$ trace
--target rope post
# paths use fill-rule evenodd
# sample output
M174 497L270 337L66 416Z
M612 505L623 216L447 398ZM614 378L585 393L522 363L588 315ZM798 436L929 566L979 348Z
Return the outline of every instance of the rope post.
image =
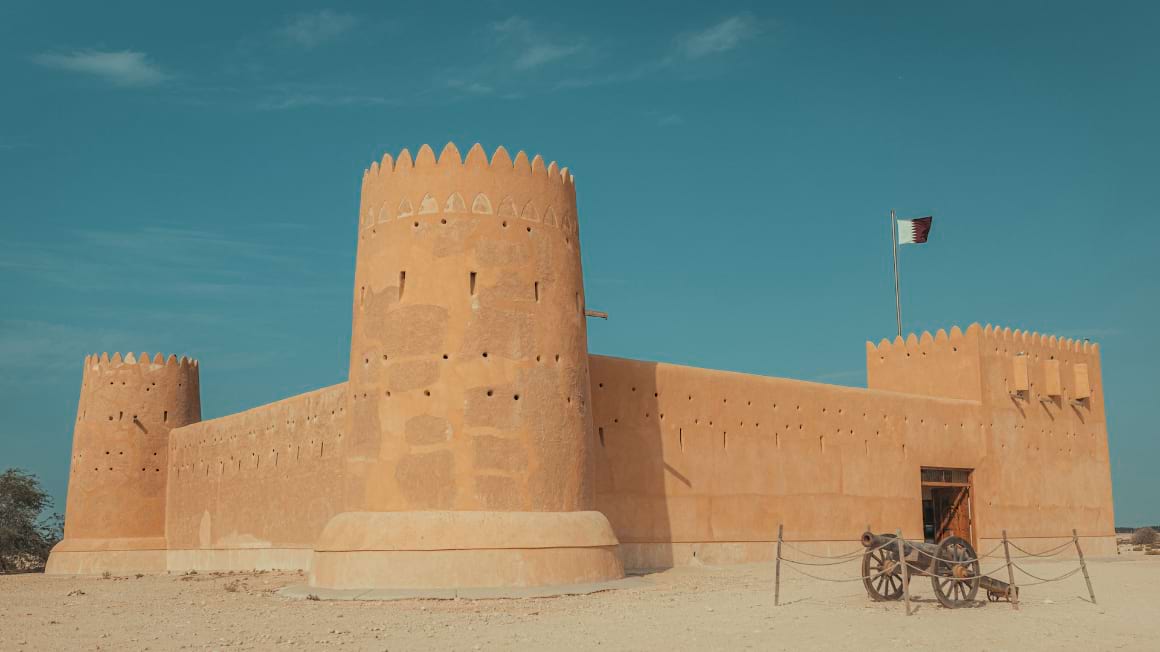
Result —
M1092 603L1096 605L1096 600L1083 554L1078 539L1077 530L1073 528L1073 540L1077 553L1086 584Z
M1019 610L1018 597L1018 590L1015 583L1009 550L1007 534L1005 528L1002 532L1002 540L1009 580L1008 595L1008 600L1012 603L1014 610Z
M905 557L905 550L901 528L896 531L896 542L900 561L902 564L902 578L905 608L905 612L907 616L911 615L909 589L909 577L908 564Z
M781 555L783 536L783 524L779 523L778 530L777 548L775 574L775 607L779 606L780 582L780 574L782 554Z

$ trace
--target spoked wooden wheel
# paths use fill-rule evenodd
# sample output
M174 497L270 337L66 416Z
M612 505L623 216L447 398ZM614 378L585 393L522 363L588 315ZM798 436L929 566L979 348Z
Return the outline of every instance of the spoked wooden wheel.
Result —
M863 554L862 567L863 582L869 596L876 601L891 601L900 599L903 594L903 588L902 567L899 561L897 550L892 546L868 550Z
M980 580L980 566L974 550L970 543L959 537L948 537L939 544L931 570L931 581L936 597L945 608L957 608L966 606L973 601L978 591Z

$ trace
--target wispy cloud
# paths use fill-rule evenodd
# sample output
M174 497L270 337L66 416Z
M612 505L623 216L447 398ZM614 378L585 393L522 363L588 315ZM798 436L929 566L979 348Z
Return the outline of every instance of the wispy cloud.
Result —
M629 83L664 73L672 74L684 65L711 55L734 49L761 32L760 22L749 14L739 14L725 19L704 29L685 33L677 36L669 48L654 58L641 61L633 65L621 65L616 69L586 76L566 78L556 84L556 89L577 89L603 85Z
M745 13L729 17L703 30L687 33L677 37L677 48L686 58L695 59L734 49L744 41L756 35L760 31L754 17Z
M335 95L308 93L298 93L264 98L257 103L257 108L264 110L286 110L313 107L341 107L364 106L391 106L400 104L397 100L381 96L367 95L351 95L343 94Z
M514 16L492 23L491 28L493 32L500 40L511 43L515 49L515 55L511 65L517 70L524 71L534 69L581 53L586 47L583 41L572 39L562 41L555 41L541 28L535 25L528 19L518 16Z
M581 51L582 45L565 45L537 44L529 47L518 56L514 63L516 69L525 70L541 66L575 54Z
M494 90L493 86L476 81L467 81L459 79L449 79L445 81L448 89L459 90L470 94L481 95L492 94Z
M94 76L121 87L139 87L159 84L170 77L157 65L149 61L146 53L126 50L122 51L108 51L86 50L67 53L44 53L33 56L33 61L39 65L49 68Z
M0 275L7 273L26 276L51 285L97 290L132 288L137 291L198 295L208 292L253 291L260 288L254 280L253 268L279 269L290 275L300 270L302 252L290 247L276 247L266 241L179 227L150 226L133 230L82 230L70 232L48 244L10 242L11 249L0 260Z
M358 22L352 14L338 13L328 9L324 9L316 12L299 14L291 18L278 32L284 39L293 44L304 48L311 49L335 39L354 28Z

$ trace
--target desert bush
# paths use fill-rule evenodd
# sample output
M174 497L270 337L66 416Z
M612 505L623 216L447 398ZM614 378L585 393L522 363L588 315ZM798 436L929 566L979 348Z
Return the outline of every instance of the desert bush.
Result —
M0 572L25 569L27 560L32 560L34 568L42 568L52 548L62 537L63 521L59 513L43 518L42 514L53 504L50 496L43 490L37 477L20 469L11 468L0 474Z
M1143 527L1134 531L1131 538L1131 543L1135 545L1147 545L1157 543L1160 539L1160 535L1152 527Z

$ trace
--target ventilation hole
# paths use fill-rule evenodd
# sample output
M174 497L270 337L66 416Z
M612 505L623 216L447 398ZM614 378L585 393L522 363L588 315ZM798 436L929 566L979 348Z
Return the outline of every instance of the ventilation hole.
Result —
M601 447L605 447L604 429L601 426L598 430L598 434Z
M469 292L470 296L475 296L476 292L476 283L477 273L473 271L469 273Z
M406 275L405 271L400 271L399 274L398 297L401 300L403 297L404 292Z
M727 450L727 432L723 432L723 437L722 441L724 450Z
M514 396L513 394L513 400L519 401L518 400L520 399L520 395L519 394L515 394Z
M414 227L417 228L419 227L419 222L417 221L416 220L413 224Z
M534 297L536 302L540 302L539 284L537 280L534 284Z
M679 446L681 450L684 450L683 439L683 430L682 428L678 428L678 438Z
M442 218L441 220L441 224L445 225L447 224L447 220L446 218Z
M487 389L486 395L489 397L493 396L494 392L493 390L489 389L488 391Z
M164 411L163 414L163 422L167 422L168 411Z
M556 362L559 362L560 358L560 354L555 354L555 356L554 357Z
M447 360L449 359L449 355L447 354L443 354L442 357L443 360Z
M530 226L526 228L526 231L529 233L533 232L532 231L532 227L530 227Z
M819 436L819 444L820 450L824 455L825 451L825 443L824 436Z
M506 220L502 222L502 226L503 228L507 228L508 224Z
M431 394L430 390L424 390L424 396L429 397L431 396Z
M483 352L482 355L483 358L487 358L488 357L488 353L487 352Z

